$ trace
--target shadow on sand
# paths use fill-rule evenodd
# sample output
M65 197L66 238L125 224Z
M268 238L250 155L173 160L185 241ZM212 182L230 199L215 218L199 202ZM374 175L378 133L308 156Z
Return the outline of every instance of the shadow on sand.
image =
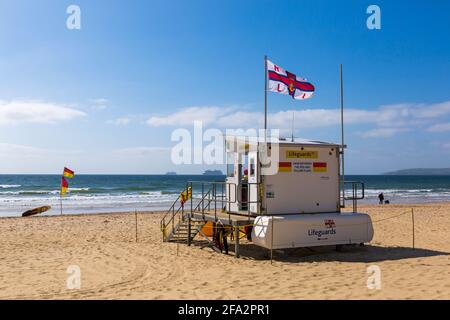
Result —
M450 255L450 253L418 248L414 249L409 247L384 247L378 246L367 245L363 246L343 246L341 251L336 251L336 246L329 246L306 248L302 248L278 250L273 250L273 260L287 263L310 262L330 262L334 261L347 262L371 263L376 262L428 257L443 255L441 256ZM266 260L270 259L270 250L251 244L242 244L240 247L240 255L242 259L262 260ZM229 254L234 256L234 245L230 245Z

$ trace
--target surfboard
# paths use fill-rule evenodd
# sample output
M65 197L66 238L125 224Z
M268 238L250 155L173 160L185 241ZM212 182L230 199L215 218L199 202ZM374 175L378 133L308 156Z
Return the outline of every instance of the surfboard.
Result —
M25 217L34 215L42 213L47 211L52 207L50 206L43 206L41 207L35 208L27 211L22 214L22 217Z

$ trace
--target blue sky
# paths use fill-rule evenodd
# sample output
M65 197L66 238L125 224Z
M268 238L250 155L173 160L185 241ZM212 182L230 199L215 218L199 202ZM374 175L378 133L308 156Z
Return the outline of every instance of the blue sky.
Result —
M346 120L347 173L374 174L396 169L415 167L450 167L450 2L436 0L432 6L426 1L170 1L60 1L0 1L0 39L3 49L0 53L0 173L58 173L65 164L80 173L163 173L172 169L181 173L200 172L208 167L198 165L174 167L170 162L171 134L175 128L192 129L193 120L204 120L205 126L223 129L230 127L256 128L262 122L264 77L263 57L266 53L272 61L312 82L316 88L315 97L304 101L294 101L288 96L269 93L269 126L289 130L292 110L296 111L295 136L339 142L339 63L344 64ZM375 3L381 8L381 30L370 30L366 27L367 7ZM68 30L66 7L76 3L81 9L81 30Z

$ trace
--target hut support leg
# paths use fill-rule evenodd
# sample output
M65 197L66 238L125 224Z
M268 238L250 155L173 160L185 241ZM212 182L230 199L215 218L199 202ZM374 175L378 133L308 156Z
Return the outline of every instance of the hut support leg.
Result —
M239 227L237 226L235 226L235 257L238 258L239 258L239 238L240 234L239 231Z
M191 217L189 214L188 221L188 228L187 243L189 247L191 244Z

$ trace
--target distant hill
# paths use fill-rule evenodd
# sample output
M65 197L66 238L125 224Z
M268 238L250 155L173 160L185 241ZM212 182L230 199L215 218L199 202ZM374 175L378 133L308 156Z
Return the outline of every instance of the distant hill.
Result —
M413 168L411 169L406 169L389 172L385 173L387 175L450 175L450 168Z
M208 170L204 171L203 175L223 175L222 171L220 170Z

